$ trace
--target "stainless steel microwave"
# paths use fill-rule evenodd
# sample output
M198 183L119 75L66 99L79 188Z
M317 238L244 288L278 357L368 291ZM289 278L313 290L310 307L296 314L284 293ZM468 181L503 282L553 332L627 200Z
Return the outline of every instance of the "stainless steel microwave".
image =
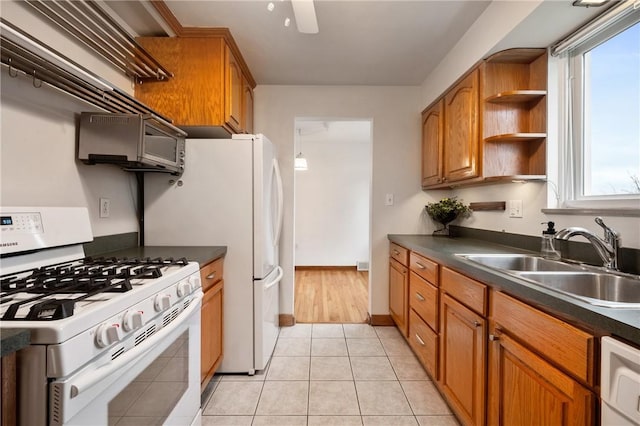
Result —
M185 138L187 133L154 115L82 112L80 120L78 150L78 159L87 164L116 164L129 171L139 171L166 172L178 175L184 171L185 157Z

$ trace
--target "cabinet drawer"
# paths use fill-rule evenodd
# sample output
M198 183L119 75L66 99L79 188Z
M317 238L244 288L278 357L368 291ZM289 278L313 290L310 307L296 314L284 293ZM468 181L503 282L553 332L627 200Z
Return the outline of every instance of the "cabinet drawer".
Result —
M438 335L432 331L426 323L416 314L414 310L410 310L409 331L409 342L416 355L434 381L438 380Z
M443 267L441 275L441 282L440 287L446 292L462 303L483 316L487 316L487 286L445 267Z
M223 276L223 257L216 260L205 265L200 269L201 273L202 289L204 293L217 282L221 280Z
M403 265L408 266L408 257L409 251L405 248L394 243L390 243L390 257L401 263Z
M410 269L423 278L428 281L433 285L438 286L438 264L418 254L411 252L410 255L409 265Z
M434 331L438 331L438 292L437 288L433 286L415 273L416 272L410 271L410 278L409 305Z
M590 385L594 385L594 336L502 293L494 292L491 305L492 318L495 324L496 332L505 332L542 355L574 376Z

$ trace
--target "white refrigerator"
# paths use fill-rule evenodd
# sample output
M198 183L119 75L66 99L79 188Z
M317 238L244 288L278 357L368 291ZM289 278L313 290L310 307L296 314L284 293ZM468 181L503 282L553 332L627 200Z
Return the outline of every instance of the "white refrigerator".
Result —
M279 331L279 290L282 271L278 261L278 244L282 225L283 203L282 184L274 145L264 135L236 135L231 139L187 139L185 172L178 181L172 183L167 174L145 174L145 245L228 246L224 264L223 345L224 355L218 372L251 374L265 368L273 352Z

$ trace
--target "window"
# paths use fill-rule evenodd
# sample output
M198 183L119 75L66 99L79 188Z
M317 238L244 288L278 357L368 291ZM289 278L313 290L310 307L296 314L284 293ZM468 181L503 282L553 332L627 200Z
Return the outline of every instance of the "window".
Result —
M602 25L567 50L565 64L568 69L567 98L569 105L567 117L569 124L566 134L562 180L564 207L640 207L640 10L634 9L612 24Z

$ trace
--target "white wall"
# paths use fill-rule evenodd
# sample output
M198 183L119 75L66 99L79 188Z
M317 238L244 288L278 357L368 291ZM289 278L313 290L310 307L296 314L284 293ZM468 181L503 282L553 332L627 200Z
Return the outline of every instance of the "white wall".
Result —
M547 47L553 40L557 40L597 12L590 9L572 7L570 2L537 1L494 1L438 66L423 82L421 108L425 108L442 93L458 78L479 60L498 50L521 46ZM451 192L466 202L523 200L523 218L509 218L507 212L475 212L470 219L463 221L461 225L475 228L531 235L540 235L543 229L540 223L551 220L557 223L556 227L579 226L601 233L600 229L593 221L595 215L545 215L540 210L547 207L556 207L552 188L547 194L547 184L537 183L509 183L505 184L457 189ZM550 178L555 181L553 168L556 162L560 127L556 119L558 99L557 86L551 78L548 89L548 161ZM640 228L638 218L603 216L606 223L622 233L624 247L640 248ZM550 78L555 75L553 58L550 62ZM540 31L531 31L537 27Z
M328 121L326 130L305 134L304 127L298 138L296 153L302 151L309 164L308 171L295 171L295 266L355 266L358 261L369 262L369 218L371 163L371 123L367 121Z
M369 313L388 315L388 233L429 233L434 229L432 223L423 216L424 204L434 198L420 190L420 87L316 86L275 86L261 85L256 88L255 119L255 128L277 144L285 191L285 206L284 225L281 246L281 264L285 271L281 295L281 313L293 314L294 227L293 218L294 169L294 125L296 117L333 117L341 119L372 119L373 126L372 145L372 210L370 279L371 284ZM385 193L394 193L396 203L392 206L384 206Z
M49 87L34 88L31 79L21 75L17 78L9 77L6 69L2 67L0 103L0 180L0 204L4 206L79 206L88 208L94 236L98 236L137 231L134 197L136 185L131 175L114 166L87 166L76 161L76 116L78 112L93 108L69 96ZM129 80L98 58L86 52L85 48L59 31L38 15L36 11L23 2L1 1L1 16L81 65L128 92L132 91ZM102 196L111 199L111 218L100 219L98 214L99 200Z

